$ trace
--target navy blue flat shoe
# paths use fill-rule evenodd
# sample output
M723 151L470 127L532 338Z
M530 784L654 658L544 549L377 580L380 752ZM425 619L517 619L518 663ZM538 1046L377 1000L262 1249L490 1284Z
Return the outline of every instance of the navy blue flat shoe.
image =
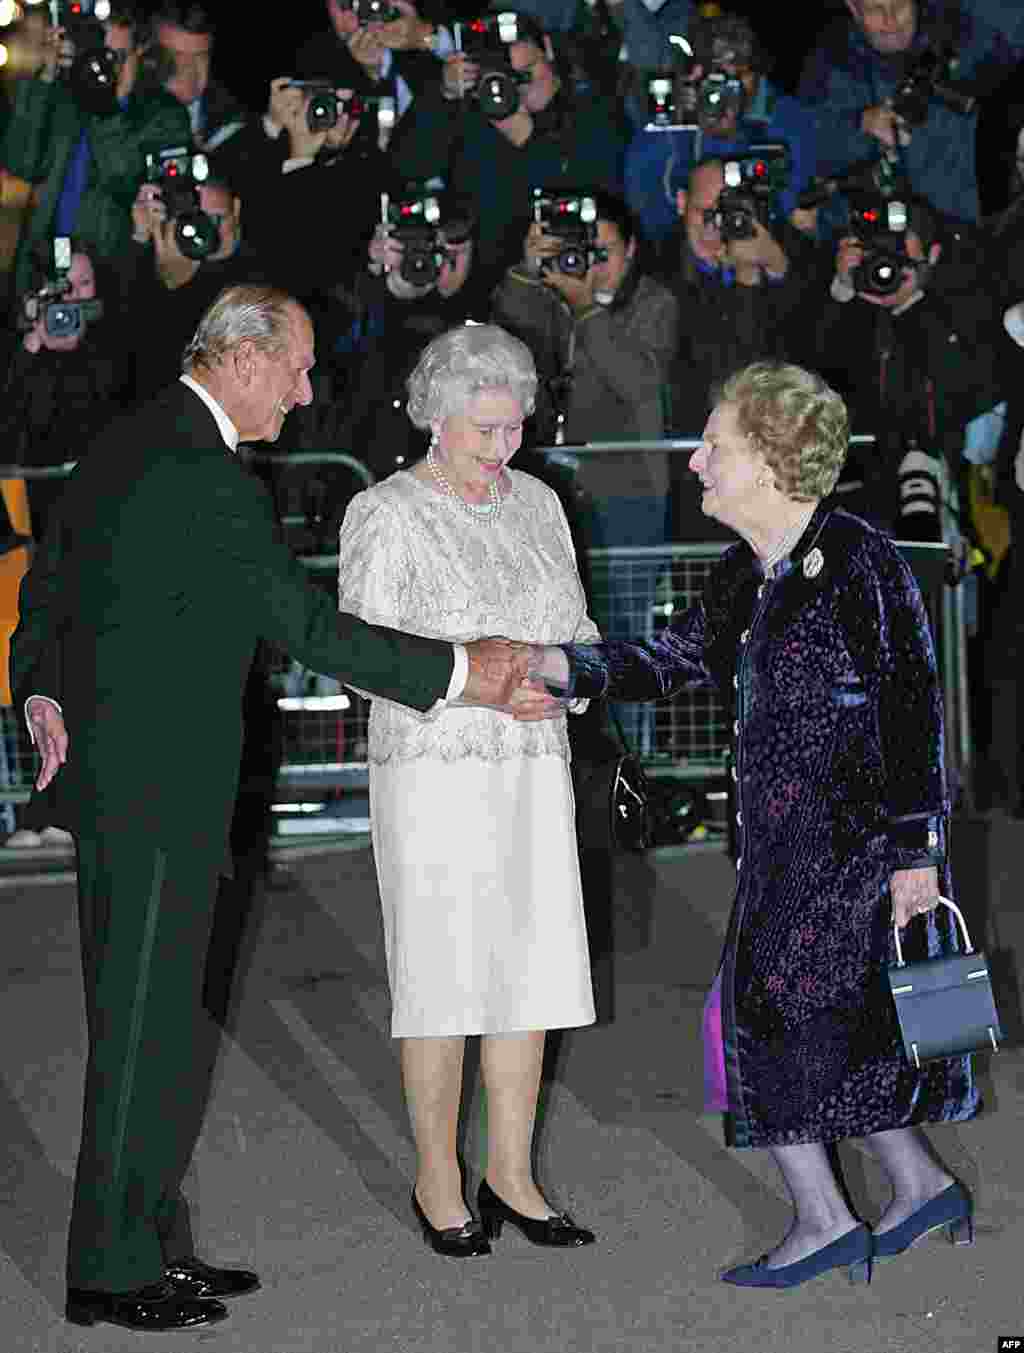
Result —
M876 1258L894 1257L904 1252L917 1241L933 1231L945 1228L952 1244L964 1245L973 1243L973 1207L970 1197L961 1184L954 1183L926 1203L897 1226L874 1236L874 1254Z
M726 1271L720 1276L723 1281L739 1286L782 1289L794 1287L836 1268L847 1268L850 1281L854 1283L870 1283L872 1267L872 1233L866 1225L860 1224L829 1244L793 1264L769 1268L766 1255L753 1264L742 1265Z

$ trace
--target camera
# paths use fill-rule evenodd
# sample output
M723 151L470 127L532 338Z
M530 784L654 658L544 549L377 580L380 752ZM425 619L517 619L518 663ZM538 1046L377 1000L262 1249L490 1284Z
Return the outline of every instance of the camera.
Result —
M913 67L906 73L894 92L891 102L892 111L910 127L918 127L927 122L929 103L936 98L952 111L962 116L967 116L974 111L977 101L974 96L947 78L956 67L956 58L929 47L921 55Z
M648 114L645 130L656 131L691 124L695 111L696 93L687 81L694 67L694 54L690 43L684 36L673 34L668 37L674 64L647 72L646 79Z
M705 212L705 221L715 225L723 242L754 238L757 223L768 229L781 217L777 201L789 183L790 165L788 148L779 142L751 146L743 156L725 161L723 165L724 186L716 206Z
M520 107L519 87L531 80L528 73L515 70L511 64L507 49L513 42L528 41L540 45L541 40L535 28L513 11L503 11L482 16L466 24L454 24L455 51L462 51L480 66L480 76L472 93L485 117L493 121L500 121L513 115Z
M73 43L75 51L67 76L75 99L83 110L101 116L113 115L118 109L116 89L121 66L121 54L106 48L104 24L111 14L111 0L50 0L50 18L53 26L63 28L69 41Z
M378 129L392 129L396 121L394 97L354 94L347 100L340 99L334 87L322 81L292 80L289 87L301 89L307 92L306 120L309 131L315 133L328 131L336 127L342 115L356 120L360 125L360 129L375 110Z
M916 262L906 254L905 237L908 226L908 212L904 202L894 199L863 199L850 209L850 231L865 248L864 257L850 277L855 291L880 297L892 296L903 284L905 270L917 267Z
M46 334L55 338L69 338L83 335L89 321L101 318L104 304L98 299L75 301L65 299L72 286L69 277L72 258L71 241L69 237L57 236L53 243L52 263L41 285L23 299L18 326L23 330L32 329L42 317Z
M798 196L798 207L808 209L825 204L838 194L888 198L907 196L911 190L910 180L900 164L898 153L892 150L880 158L858 162L841 175L833 178L815 178L807 189Z
M564 245L556 255L540 260L540 272L549 271L556 268L565 275L583 278L594 263L607 261L608 250L597 244L597 208L594 196L587 194L563 194L535 187L531 194L533 219L541 225L544 232L557 237Z
M745 105L746 93L741 79L724 71L712 69L698 84L696 95L696 113L699 123L703 126L719 122L732 111L739 118Z
M386 193L381 193L381 221L393 238L403 245L403 255L399 276L410 285L426 287L436 284L445 260L451 255L447 245L462 243L471 236L473 223L469 212L459 210L436 193L425 190L419 192L409 191L401 198L393 199Z
M206 155L191 153L187 147L174 147L147 154L145 181L159 187L168 220L175 223L174 237L178 248L187 259L200 261L215 253L220 248L221 240L219 226L201 207L199 187L210 176Z

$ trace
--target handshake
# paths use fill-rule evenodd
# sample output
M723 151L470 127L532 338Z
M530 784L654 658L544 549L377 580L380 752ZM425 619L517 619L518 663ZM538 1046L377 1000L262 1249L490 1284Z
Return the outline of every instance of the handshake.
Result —
M551 687L568 688L569 674L568 661L560 649L552 646L526 644L501 638L485 638L465 644L469 662L467 681L459 703L500 709L521 721L533 721L561 716L565 709L564 700L551 693Z

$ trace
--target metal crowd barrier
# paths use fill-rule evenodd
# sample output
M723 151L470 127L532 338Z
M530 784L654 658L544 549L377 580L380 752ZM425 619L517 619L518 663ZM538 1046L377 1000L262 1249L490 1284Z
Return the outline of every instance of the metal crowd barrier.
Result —
M284 653L271 651L265 668L281 717L283 752L278 792L283 812L317 814L325 801L366 785L366 745L369 702L328 677L310 672ZM653 635L700 595L709 571L729 542L697 539L645 547L592 548L586 551L593 610L601 612L613 594L622 602L630 625L620 636ZM348 453L257 454L248 453L257 470L267 475L276 496L285 536L314 580L335 593L337 562L334 543L347 500L375 479L367 467ZM956 796L970 792L971 747L967 694L963 588L945 583L951 545L900 543L922 586L933 625L943 683L950 782ZM728 721L715 691L711 689L685 692L653 706L632 727L642 759L657 773L704 779L721 776L729 744ZM37 761L19 710L0 709L0 804L27 800ZM546 448L544 453L562 469L573 473L588 458L627 451L661 458L690 452L700 443L690 438L652 443L617 442ZM71 473L72 464L38 471L15 466L0 467L0 477L57 477Z

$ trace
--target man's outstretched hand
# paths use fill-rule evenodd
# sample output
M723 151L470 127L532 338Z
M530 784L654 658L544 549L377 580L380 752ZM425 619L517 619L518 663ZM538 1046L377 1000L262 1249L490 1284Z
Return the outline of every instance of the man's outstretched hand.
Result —
M53 780L60 768L66 761L69 741L63 716L55 704L48 699L33 697L28 702L27 711L32 738L42 762L35 784L42 791Z
M526 676L530 652L527 645L500 638L485 638L465 644L469 662L469 670L466 685L461 697L462 702L475 705L504 706L511 701L513 693Z

